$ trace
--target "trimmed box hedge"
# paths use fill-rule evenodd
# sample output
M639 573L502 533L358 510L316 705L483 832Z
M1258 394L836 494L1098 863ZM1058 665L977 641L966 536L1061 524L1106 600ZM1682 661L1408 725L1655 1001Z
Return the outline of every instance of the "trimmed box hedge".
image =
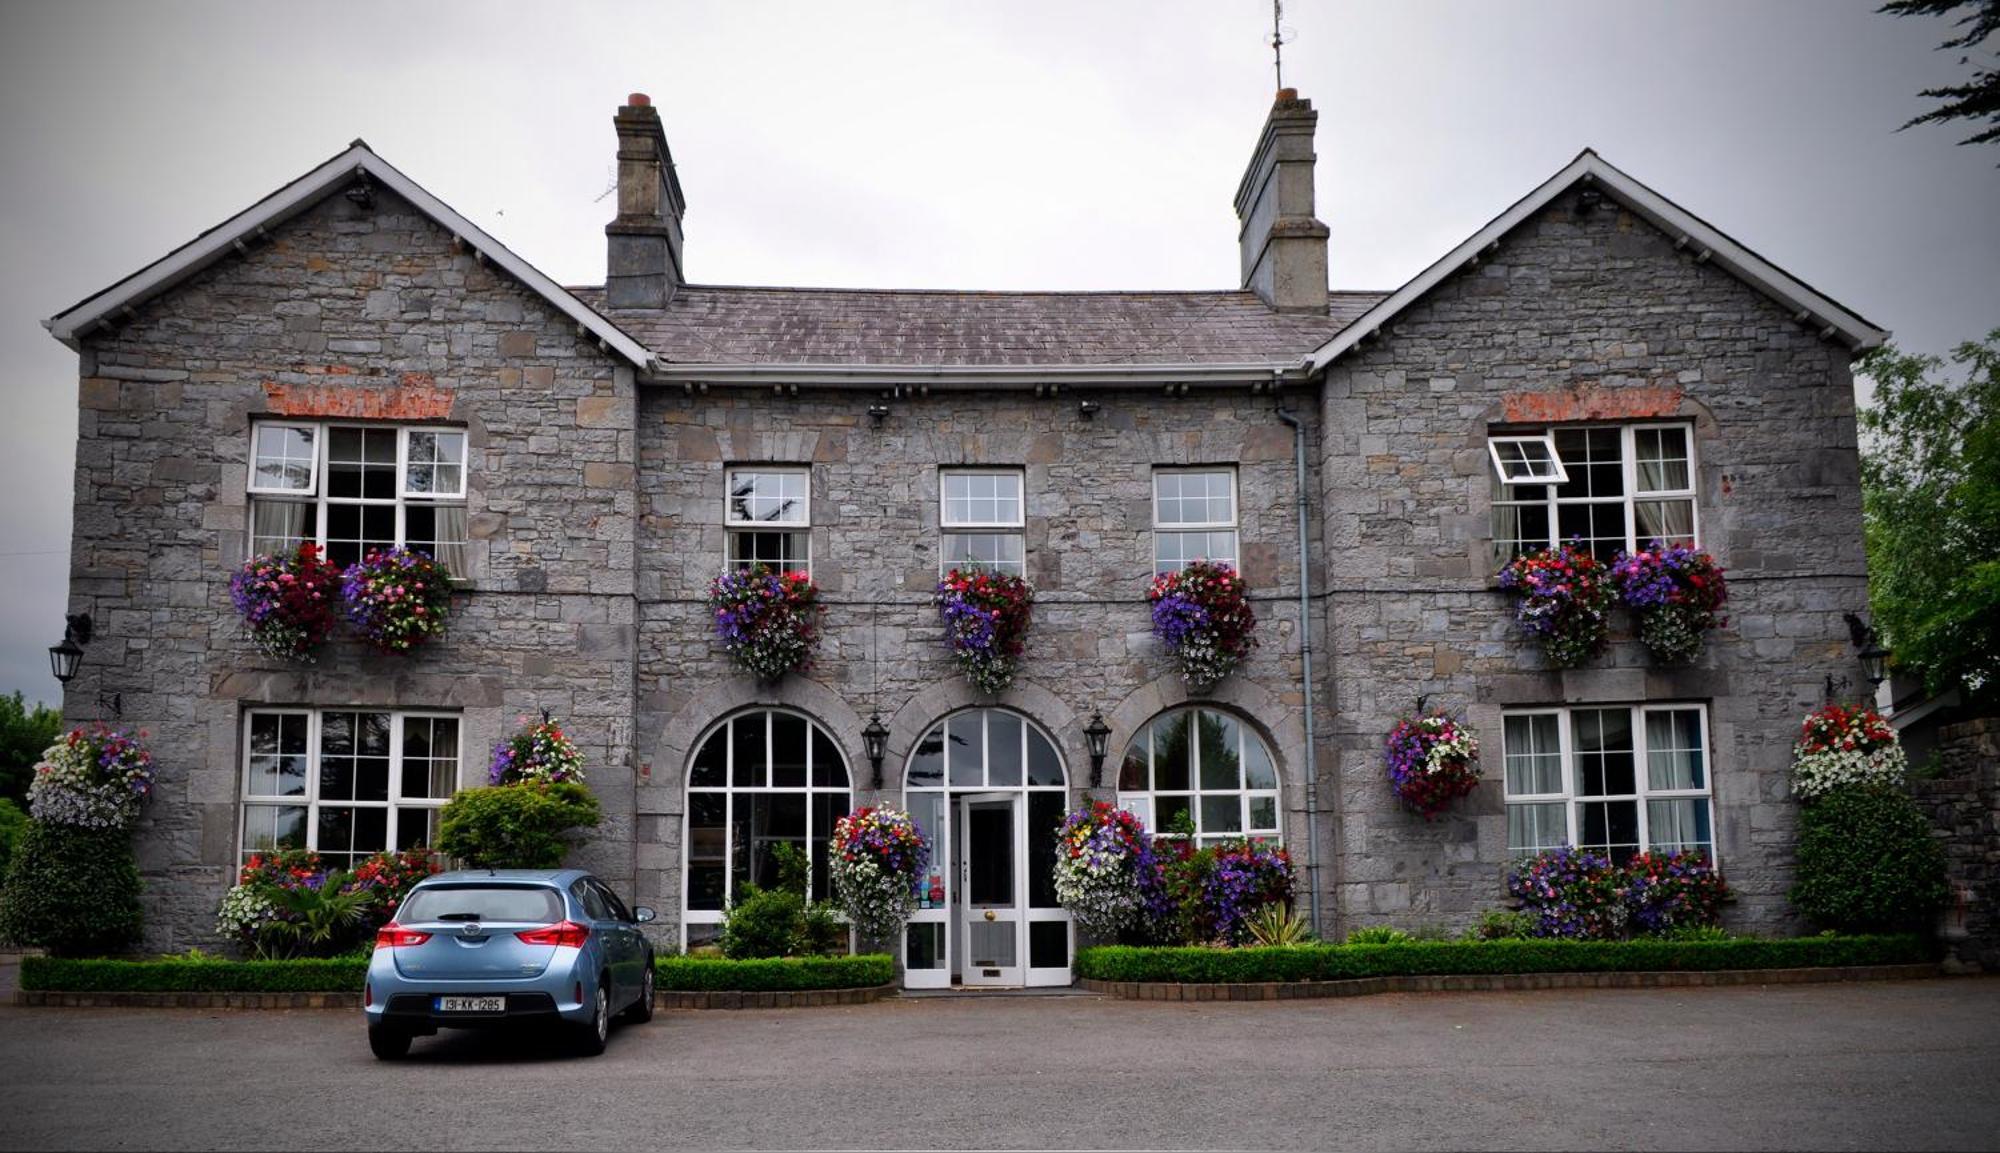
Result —
M883 953L848 956L768 958L734 960L717 957L668 956L657 959L657 984L661 990L707 992L763 992L863 988L891 983L895 977L895 959Z
M1103 981L1210 984L1345 980L1384 976L1771 969L1923 963L1938 959L1934 943L1918 936L1822 936L1780 939L1577 941L1563 940L1423 941L1395 944L1309 945L1242 948L1095 946L1077 952L1077 976Z
M359 958L232 961L225 959L164 958L147 960L115 959L64 959L31 955L22 959L19 983L22 990L76 992L137 992L360 993L365 982L369 961Z

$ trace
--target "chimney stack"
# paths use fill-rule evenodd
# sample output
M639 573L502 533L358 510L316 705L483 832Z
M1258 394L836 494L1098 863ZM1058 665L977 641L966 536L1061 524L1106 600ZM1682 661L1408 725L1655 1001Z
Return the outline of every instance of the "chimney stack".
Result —
M1309 101L1299 98L1295 89L1281 88L1236 195L1243 286L1278 311L1325 313L1328 303L1327 226L1315 217L1313 140L1317 117Z
M659 116L647 95L634 92L613 117L618 136L617 217L606 226L607 244L606 301L610 308L663 308L685 280L682 267L684 201Z

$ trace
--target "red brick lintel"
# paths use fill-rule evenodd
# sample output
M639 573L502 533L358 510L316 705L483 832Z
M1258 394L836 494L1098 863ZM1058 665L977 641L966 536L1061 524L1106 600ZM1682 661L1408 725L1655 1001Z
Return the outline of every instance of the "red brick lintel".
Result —
M1609 388L1591 385L1577 385L1565 390L1511 392L1502 397L1501 418L1505 423L1540 424L1576 421L1614 421L1669 418L1679 415L1684 392L1678 386Z
M454 397L454 391L438 387L430 374L405 372L394 385L372 385L359 382L317 385L286 384L273 381L262 382L269 412L277 415L303 417L336 417L406 421L440 420L449 417ZM350 376L352 371L341 365L317 370L331 376Z

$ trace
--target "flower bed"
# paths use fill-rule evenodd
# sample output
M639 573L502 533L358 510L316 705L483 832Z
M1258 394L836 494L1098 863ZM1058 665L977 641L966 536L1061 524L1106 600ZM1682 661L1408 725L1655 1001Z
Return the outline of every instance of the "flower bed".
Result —
M1054 872L1055 896L1082 932L1108 937L1139 924L1148 910L1140 879L1152 869L1150 840L1141 822L1131 812L1097 800L1069 812L1058 832Z
M1247 587L1237 572L1228 565L1198 559L1179 571L1156 576L1148 592L1153 632L1176 659L1184 682L1193 693L1205 693L1232 671L1255 645L1255 616L1247 598Z
M1499 586L1517 597L1515 620L1526 632L1540 640L1549 663L1559 668L1577 667L1601 653L1609 638L1608 617L1617 595L1606 566L1579 545L1564 545L1515 558L1499 572Z
M1424 941L1394 944L1310 945L1242 948L1097 946L1078 950L1075 969L1080 978L1119 982L1248 983L1342 980L1381 976L1595 972L1685 971L1911 964L1935 961L1938 953L1932 943L1918 936L1822 936L1780 939L1584 941L1548 940Z
M738 666L761 682L774 682L786 674L808 668L816 651L821 608L817 602L817 588L805 571L777 572L762 564L749 569L726 573L713 581L707 597L717 640Z
M1616 556L1610 569L1622 599L1639 616L1640 637L1657 659L1669 663L1687 663L1700 654L1704 632L1725 623L1717 612L1728 597L1722 569L1707 552L1655 541L1644 551Z
M359 956L312 959L234 961L206 955L178 956L143 960L121 959L62 959L32 955L23 958L19 977L22 990L51 990L69 992L202 992L359 993L365 982L369 959Z
M885 807L863 807L836 820L828 857L830 878L837 901L857 931L875 939L892 939L898 935L916 907L920 880L928 867L930 843L909 813Z
M1522 901L1532 921L1531 934L1539 938L1612 940L1634 933L1653 933L1717 925L1727 886L1702 853L1639 853L1621 868L1602 854L1565 846L1524 859L1506 880L1510 894Z
M982 693L996 694L1011 686L1032 616L1032 589L1021 576L952 570L939 582L935 595L948 643L962 671Z
M1908 764L1894 728L1879 713L1865 707L1828 704L1805 718L1793 750L1792 791L1803 800L1812 801L1836 789L1850 786L1895 787L1903 784Z
M1295 883L1288 851L1271 843L1243 840L1196 848L1190 837L1156 838L1151 844L1151 868L1141 873L1141 889L1149 915L1145 928L1152 940L1165 943L1240 945L1249 942L1253 919L1268 906L1290 907Z
M526 717L519 718L523 727L495 746L489 768L489 785L501 785L534 782L552 783L569 781L581 784L584 780L584 756L563 731L560 722L550 719L545 715L540 723L529 723Z
M450 574L447 568L428 554L399 547L386 551L374 551L344 571L342 591L348 619L364 638L384 652L406 654L430 640L444 635L451 604Z
M1402 717L1385 740L1384 757L1389 782L1402 802L1430 822L1456 799L1469 795L1479 783L1477 738L1470 728L1442 713L1434 713L1417 718Z
M294 553L251 557L230 579L231 602L243 618L254 643L266 654L279 659L312 662L316 651L327 639L338 621L337 605L342 597L342 572L323 559L316 544L303 542Z
M864 954L850 956L765 958L734 960L716 957L667 956L656 960L657 987L667 991L736 991L755 992L863 988L888 984L895 979L895 960L887 954Z
M134 737L100 724L73 729L44 752L42 760L36 764L28 792L30 815L38 822L96 829L124 829L154 786L153 759Z

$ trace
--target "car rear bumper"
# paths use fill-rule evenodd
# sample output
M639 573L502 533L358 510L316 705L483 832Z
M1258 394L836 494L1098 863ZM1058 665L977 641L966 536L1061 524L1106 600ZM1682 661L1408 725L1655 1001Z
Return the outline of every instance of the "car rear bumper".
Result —
M587 1026L592 1019L598 979L582 965L555 966L533 978L501 979L427 980L402 976L384 950L378 950L370 969L363 1010L370 1027L387 1024L426 1033L439 1028L491 1028L559 1021ZM437 998L442 997L505 997L504 1012L443 1012L436 1010Z

